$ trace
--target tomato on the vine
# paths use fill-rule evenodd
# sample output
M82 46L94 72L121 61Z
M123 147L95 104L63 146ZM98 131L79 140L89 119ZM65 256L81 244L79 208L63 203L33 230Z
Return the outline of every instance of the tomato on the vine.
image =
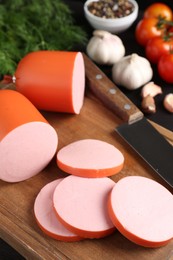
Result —
M161 27L157 28L158 20L157 18L145 18L141 20L140 20L137 25L136 27L135 34L136 39L139 44L143 46L147 46L146 45L149 39L153 38L153 37L162 35L165 29L165 25L164 25L160 28Z
M153 63L157 63L160 57L164 54L166 54L170 52L172 48L173 51L173 38L172 38L167 35L163 36L158 36L153 38L148 41L145 49L145 53L148 60Z
M144 17L147 18L151 18L155 17L156 18L160 17L165 19L169 21L171 21L173 17L173 13L170 7L167 5L163 3L157 2L158 3L154 3L147 7L144 12Z
M165 82L169 83L173 83L173 54L171 53L163 55L162 55L158 62L158 71L160 76Z

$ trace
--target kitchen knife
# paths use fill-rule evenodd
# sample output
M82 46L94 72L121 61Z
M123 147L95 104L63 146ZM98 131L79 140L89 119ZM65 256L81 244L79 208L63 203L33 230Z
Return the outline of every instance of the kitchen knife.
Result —
M133 148L154 170L158 175L162 178L173 188L173 147L150 123L144 116L144 114L130 101L110 79L87 57L87 55L83 54L87 84L95 95L110 109L120 118L125 122L119 126L115 129Z

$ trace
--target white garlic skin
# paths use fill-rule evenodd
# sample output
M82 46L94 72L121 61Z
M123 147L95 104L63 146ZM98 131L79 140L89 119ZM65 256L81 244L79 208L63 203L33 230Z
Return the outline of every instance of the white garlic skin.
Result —
M121 39L117 36L110 33L106 31L98 30L93 31L93 36L90 40L87 46L86 51L88 55L92 60L101 65L112 65L116 62L120 60L125 54L125 48L123 44Z
M164 99L163 104L166 110L170 112L171 113L173 113L173 93L170 93L166 95Z
M149 95L153 97L154 97L159 94L162 94L162 90L160 86L156 85L154 82L150 82L146 84L145 84L142 89L141 92L141 96L144 98Z
M135 53L132 54L124 57L119 61L114 64L112 70L112 78L115 83L124 87L130 90L133 90L138 88L145 84L151 80L153 75L153 71L151 67L150 63L146 58L142 57Z

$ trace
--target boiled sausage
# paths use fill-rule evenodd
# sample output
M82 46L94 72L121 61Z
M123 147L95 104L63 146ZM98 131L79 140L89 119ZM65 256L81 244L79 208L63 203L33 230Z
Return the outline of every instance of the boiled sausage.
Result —
M144 177L138 176L130 176L122 179L118 181L112 190L110 196L108 205L109 211L110 216L117 229L126 237L130 240L137 244L147 247L159 247L164 245L168 243L173 237L173 195L164 187L155 181Z
M53 205L58 218L61 223L67 228L78 235L85 238L98 238L106 236L112 233L116 229L109 217L107 207L107 202L108 196L115 184L115 182L107 177L103 178L86 178L70 175L63 180L55 189L53 197Z
M9 182L17 182L25 180L39 173L52 159L57 149L58 141L58 135L54 129L46 120L30 101L24 96L18 92L13 90L1 90L0 93L0 164L0 179Z
M58 220L53 209L53 194L55 189L63 179L58 179L49 183L42 188L37 196L35 200L34 207L34 212L36 220L38 224L42 231L46 233L49 236L55 239L68 242L74 241L78 241L82 239L77 235L66 229Z
M57 156L57 163L60 168L65 172L79 176L86 177L103 177L110 176L119 172L123 168L124 162L124 157L122 153L114 146L106 142L100 140L92 139L84 139L69 144L58 151Z
M84 98L85 80L85 74L83 57L80 52L50 51L38 51L27 54L19 63L16 70L15 75L15 81L16 89L23 94L39 109L58 112L63 112L79 114L81 109L83 105Z

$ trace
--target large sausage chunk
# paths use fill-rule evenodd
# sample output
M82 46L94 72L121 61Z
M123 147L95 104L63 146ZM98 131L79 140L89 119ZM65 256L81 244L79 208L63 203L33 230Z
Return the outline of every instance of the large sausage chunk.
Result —
M17 182L25 180L33 176L42 171L45 166L51 161L57 149L58 141L58 137L56 132L54 129L46 120L30 101L24 96L18 92L13 90L1 90L0 93L0 164L0 179L9 182Z
M58 112L63 112L79 114L81 109L83 105L84 98L85 80L85 73L83 57L80 52L50 51L37 51L27 54L19 63L17 69L15 73L15 81L16 89L23 94L39 109Z

